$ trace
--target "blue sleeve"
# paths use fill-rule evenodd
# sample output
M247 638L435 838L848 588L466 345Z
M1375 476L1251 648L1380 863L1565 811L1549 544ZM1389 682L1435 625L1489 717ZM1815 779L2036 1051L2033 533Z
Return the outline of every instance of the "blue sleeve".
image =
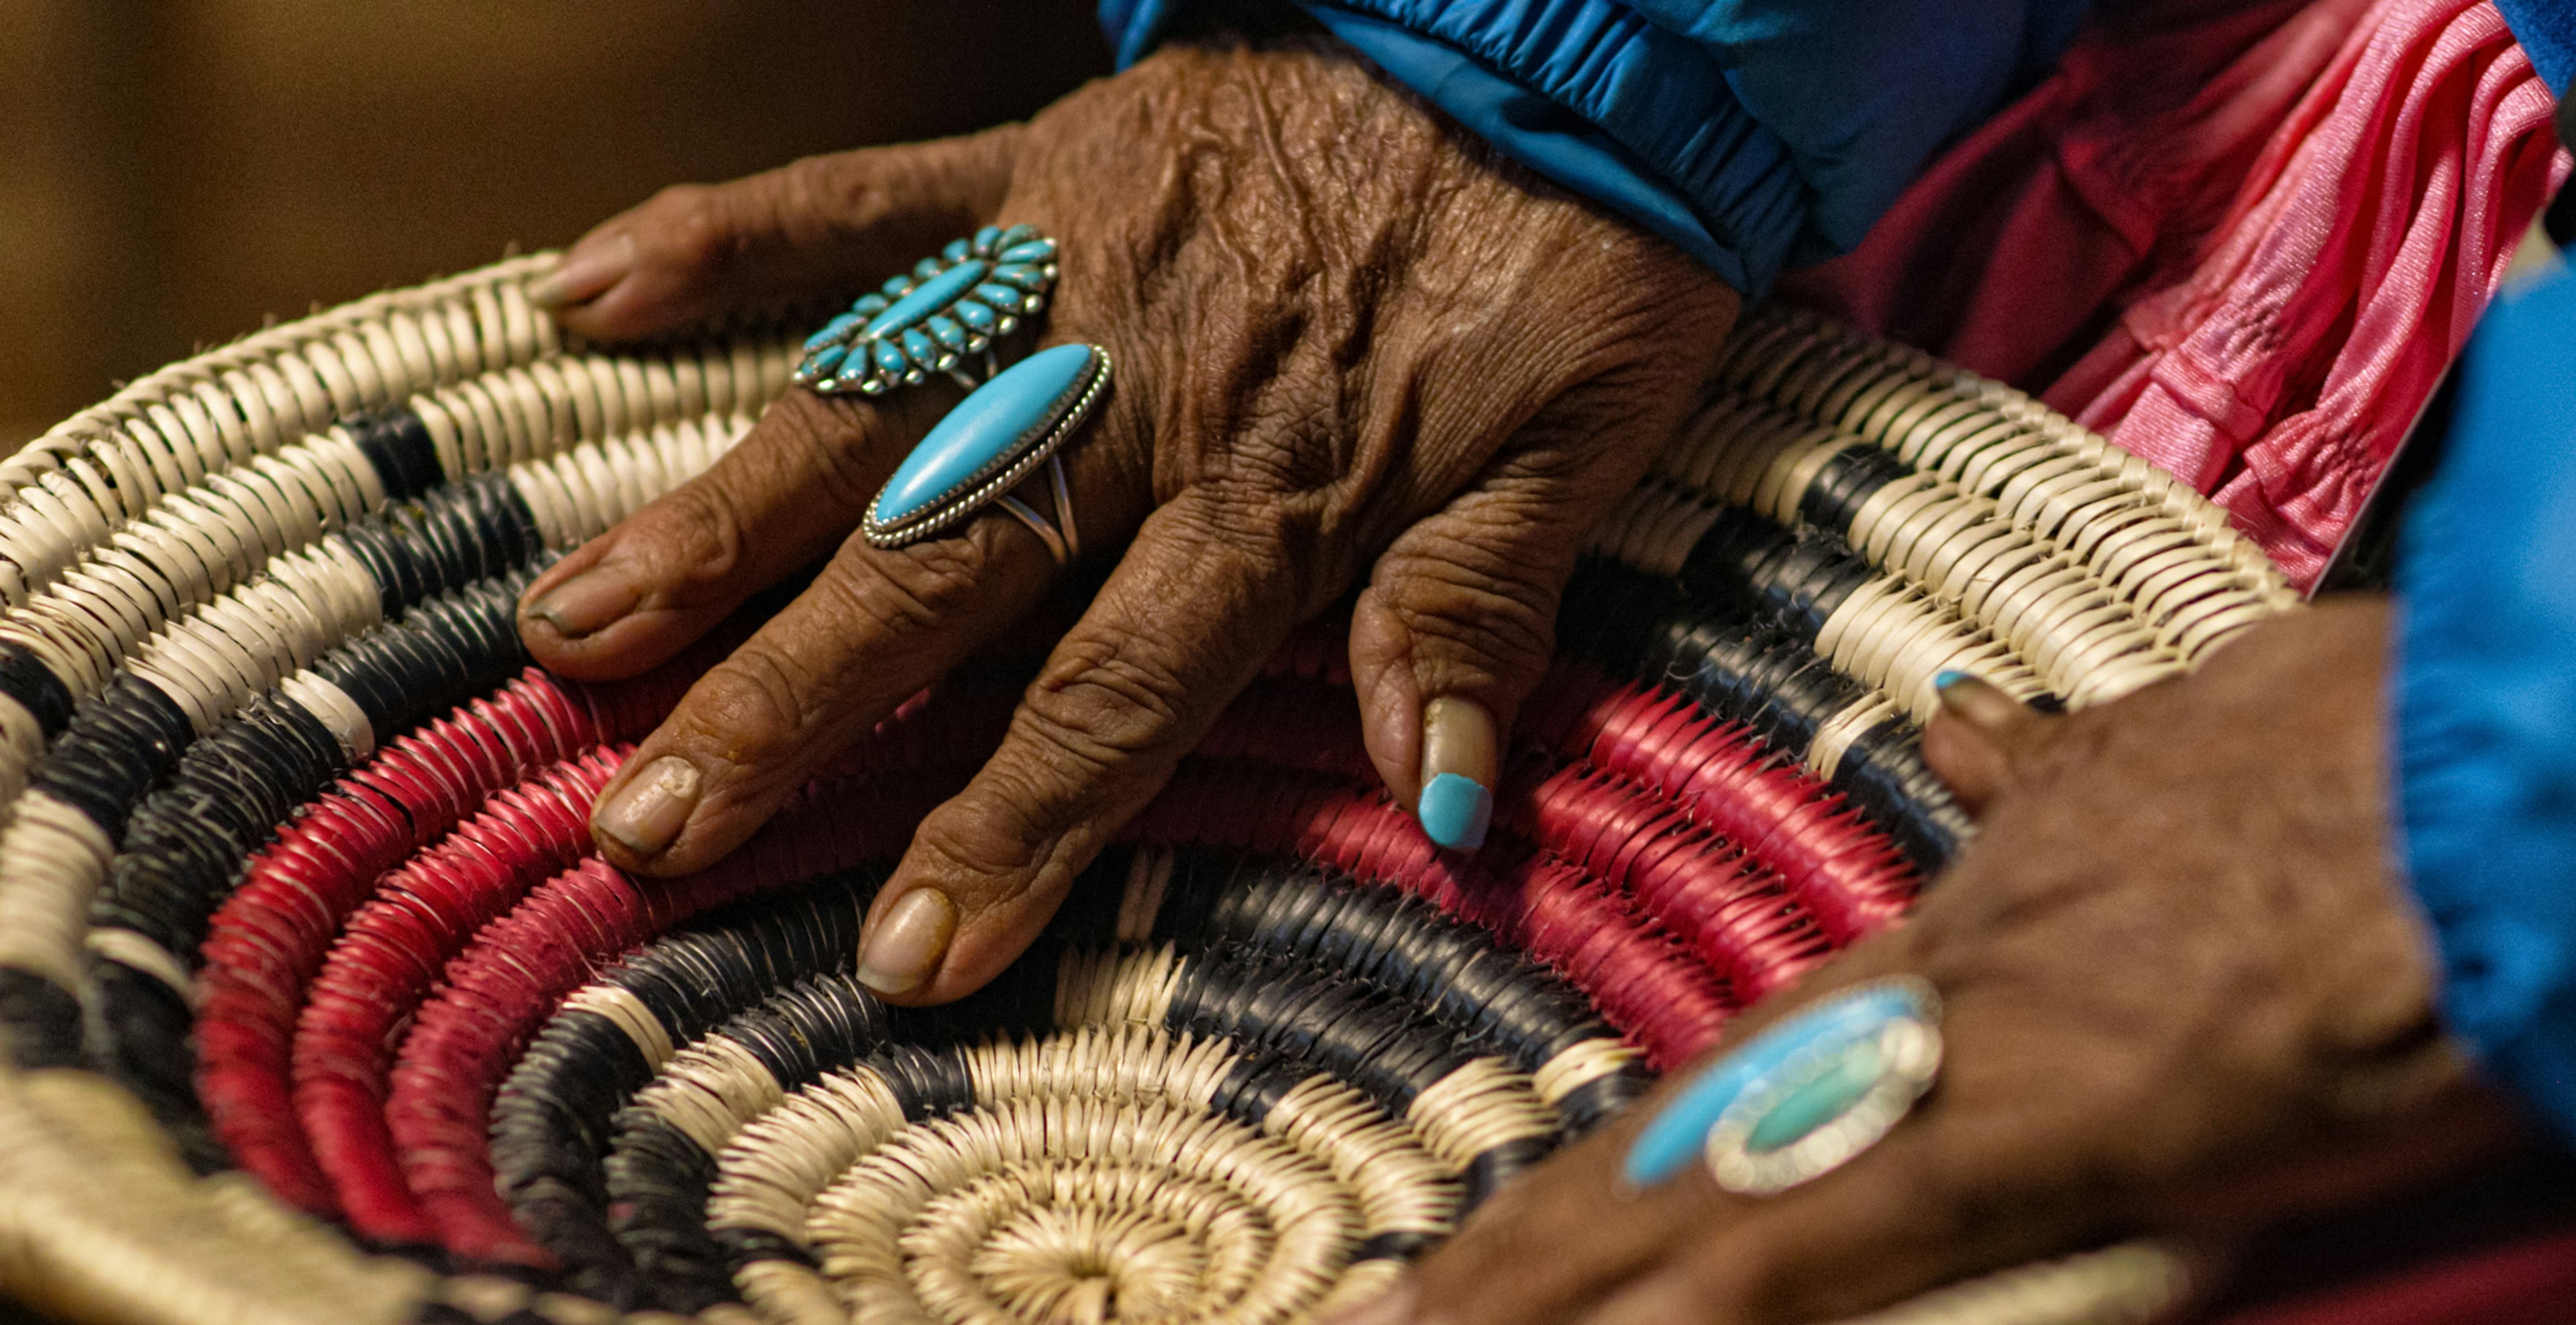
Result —
M2552 92L2564 96L2571 74L2576 74L2576 7L2561 0L2496 0L2496 8L2533 63L2534 68Z
M2479 327L2460 366L2458 405L2440 468L2408 514L2401 541L2394 709L2405 866L2442 949L2444 1015L2496 1074L2576 1137L2576 280L2562 272L2502 297Z
M1750 296L1762 294L1785 266L1849 249L1935 150L2044 69L2071 37L2088 0L1300 0L1333 33L1507 155L1674 242ZM1222 6L1229 0L1102 0L1101 18L1122 63L1142 57L1181 9Z

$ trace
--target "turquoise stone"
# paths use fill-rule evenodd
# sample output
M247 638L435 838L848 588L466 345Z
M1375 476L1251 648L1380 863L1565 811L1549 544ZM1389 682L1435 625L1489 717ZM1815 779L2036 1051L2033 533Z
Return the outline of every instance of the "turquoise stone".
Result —
M875 502L870 521L879 528L899 524L932 510L1003 470L1056 427L1093 381L1097 352L1087 345L1070 344L1039 351L980 386L939 422L901 464Z
M944 308L984 280L990 269L989 264L979 260L973 260L948 269L905 294L869 323L862 334L867 337L885 336L908 326Z
M1623 1167L1623 1178L1630 1186L1643 1187L1666 1179L1694 1158L1717 1120L1745 1091L1755 1088L1802 1050L1867 1040L1873 1043L1892 1020L1905 1017L1929 1019L1929 1002L1915 983L1889 981L1863 986L1823 1000L1787 1018L1703 1068L1659 1111L1632 1143Z
M1798 1141L1848 1111L1877 1084L1886 1067L1878 1042L1871 1038L1854 1044L1820 1073L1785 1093L1759 1120L1746 1136L1745 1149L1756 1154L1775 1151Z
M1008 313L1021 312L1024 297L1019 291L1005 285L987 283L974 286L973 296L976 300L993 305L996 309Z
M855 313L843 313L833 319L806 341L804 347L809 353L841 339L858 323L859 319Z
M1029 225L985 226L967 238L953 240L905 273L887 279L878 291L863 295L805 340L791 380L826 394L849 391L879 395L938 372L959 372L960 362L1042 312L1056 278L1058 245Z

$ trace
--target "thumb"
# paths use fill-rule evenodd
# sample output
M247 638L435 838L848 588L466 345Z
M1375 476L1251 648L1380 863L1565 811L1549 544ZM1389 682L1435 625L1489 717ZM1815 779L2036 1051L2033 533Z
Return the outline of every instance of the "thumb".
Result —
M598 226L573 245L555 271L529 288L530 299L554 311L565 330L612 342L659 335L736 310L795 302L880 279L990 219L1004 198L1025 126L1008 125L967 136L813 157L722 185L676 185Z
M1925 729L1921 747L1926 763L1945 781L1964 808L1977 815L2010 784L2021 760L2030 755L2052 727L2053 720L1989 683L1965 672L1944 672L1935 680L1942 707Z

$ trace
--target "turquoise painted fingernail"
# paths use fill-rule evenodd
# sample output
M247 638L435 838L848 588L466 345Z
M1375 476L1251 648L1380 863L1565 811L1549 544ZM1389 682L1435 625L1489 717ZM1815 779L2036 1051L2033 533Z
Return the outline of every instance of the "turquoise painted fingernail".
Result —
M1456 695L1433 698L1424 706L1422 751L1418 771L1422 784L1415 811L1426 834L1440 847L1462 851L1478 849L1484 842L1492 813L1491 787L1498 778L1499 744L1495 721L1484 705Z
M1972 679L1971 674L1960 670L1943 670L1936 675L1934 682L1936 689L1946 689L1962 681Z
M1453 772L1435 775L1424 787L1418 803L1418 818L1427 836L1442 848L1464 851L1480 848L1487 835L1492 809L1491 791L1473 779Z

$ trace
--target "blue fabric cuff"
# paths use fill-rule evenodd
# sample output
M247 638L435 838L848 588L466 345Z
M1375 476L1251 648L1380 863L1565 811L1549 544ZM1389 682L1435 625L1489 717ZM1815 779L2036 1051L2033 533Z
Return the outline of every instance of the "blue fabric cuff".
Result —
M2088 0L1299 0L1305 9L1377 64L1513 158L1673 241L1749 295L1761 295L1784 266L1849 249L1898 195L1931 153L2044 69L2071 37ZM1187 5L1223 6L1228 0L1104 0L1101 17L1123 62L1150 51L1162 25Z
M1192 0L1100 0L1099 20L1110 43L1117 66L1123 69L1145 56L1160 39L1163 31L1176 10Z
M1710 50L1614 0L1305 0L1305 8L1330 25L1337 16L1376 20L1380 48L1407 64L1387 71L1493 142L1503 152L1668 236L1691 227L1705 232L1726 260L1711 265L1750 297L1762 295L1787 262L1808 217L1808 194L1786 143L1747 113ZM1549 102L1596 131L1581 137L1561 131L1568 116L1541 111ZM1398 53L1388 30L1411 36L1410 50ZM1441 46L1455 54L1445 62L1422 54ZM1697 227L1675 226L1677 214L1695 214ZM1710 244L1683 244L1708 262ZM1626 186L1593 194L1592 185Z
M2411 509L2402 535L2394 708L2404 859L2417 896L2437 935L2444 969L2443 1013L2499 1076L2576 1137L2576 572L2576 316L2576 280L2560 274L2505 296L2480 325L2461 364L2458 405L2441 468Z
M1982 120L2053 67L2091 10L2091 0L1616 0L1656 25L1710 52L1724 67L1726 81L1749 116L1788 146L1804 185L1808 209L1795 262L1815 261L1853 248L1941 147Z
M1398 81L1425 97L1503 154L1556 183L1606 206L1678 246L1742 292L1767 288L1780 254L1766 254L1773 264L1765 273L1749 268L1742 251L1715 235L1689 202L1597 127L1568 109L1490 71L1454 49L1382 20L1319 5L1309 9L1329 30Z

